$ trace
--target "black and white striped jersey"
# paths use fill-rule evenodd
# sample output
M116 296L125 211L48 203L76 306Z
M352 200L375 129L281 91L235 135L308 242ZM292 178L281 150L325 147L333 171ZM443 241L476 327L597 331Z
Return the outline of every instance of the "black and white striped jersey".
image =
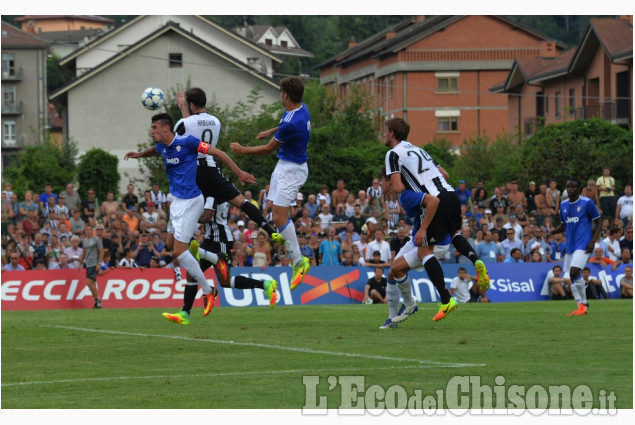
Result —
M227 221L229 213L229 202L225 202L219 205L215 205L214 211L209 222L205 224L205 238L218 243L226 243L233 242L233 236L231 230L227 225Z
M209 144L214 147L217 145L221 128L221 123L216 117L205 112L201 112L190 115L189 117L180 119L174 126L174 133L181 135L188 134L193 136L199 140ZM198 153L198 159L205 158L208 166L212 167L216 166L213 156Z
M389 176L395 173L401 173L401 180L406 189L416 192L421 192L428 193L437 197L439 193L447 191L454 191L454 189L445 179L438 169L439 164L421 148L413 145L406 141L402 141L387 152L385 161L386 173Z

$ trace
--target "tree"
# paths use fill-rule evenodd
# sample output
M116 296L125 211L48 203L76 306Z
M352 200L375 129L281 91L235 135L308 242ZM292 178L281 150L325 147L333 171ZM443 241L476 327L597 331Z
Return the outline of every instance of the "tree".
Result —
M3 170L4 178L12 184L13 191L21 198L28 189L38 193L42 191L46 183L51 183L54 194L63 191L68 183L74 181L75 171L75 159L77 155L77 144L72 140L66 140L60 146L52 141L50 134L46 133L44 137L44 142L30 145L20 152L11 166Z
M78 191L81 198L86 199L88 188L94 188L97 199L105 200L108 191L112 191L117 197L120 176L117 170L118 166L118 158L100 148L93 148L85 153L81 158L77 168L77 173L80 184Z

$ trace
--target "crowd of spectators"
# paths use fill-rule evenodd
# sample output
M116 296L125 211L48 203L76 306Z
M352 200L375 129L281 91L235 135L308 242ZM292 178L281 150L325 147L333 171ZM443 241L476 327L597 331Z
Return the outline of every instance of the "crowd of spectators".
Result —
M171 195L160 192L159 184L152 184L139 198L132 183L118 200L112 191L99 204L93 189L87 189L87 198L82 200L71 182L60 194L52 193L51 186L46 184L39 196L28 190L20 200L6 182L2 194L2 264L5 269L46 269L79 267L85 223L91 223L109 256L108 267L175 267L175 262L165 247ZM310 258L312 266L327 265L389 267L399 250L411 237L412 223L395 198L383 194L377 177L365 188L349 189L341 178L334 190L323 184L318 193L305 195L299 192L292 214L302 254ZM456 190L462 203L462 232L484 262L561 262L564 255L565 234L550 235L550 231L557 226L561 202L567 197L564 183L552 180L537 185L532 180L524 192L515 180L493 189L491 195L480 180L470 190L463 179ZM615 206L602 198L594 179L589 179L583 193L595 201L603 216L603 234L596 248L601 249L600 262L608 267L632 263L632 185L625 186L620 195L613 186ZM249 267L286 266L290 263L285 248L274 242L239 209L231 206L228 222L234 238L232 265ZM270 220L270 207L266 200L268 189L267 184L256 197L245 190L245 198L261 209ZM451 248L441 263L466 263L470 261ZM204 236L204 225L194 235L201 243Z

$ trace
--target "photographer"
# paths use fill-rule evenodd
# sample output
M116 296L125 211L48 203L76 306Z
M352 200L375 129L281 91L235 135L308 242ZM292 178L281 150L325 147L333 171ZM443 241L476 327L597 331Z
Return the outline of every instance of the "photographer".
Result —
M150 261L153 256L160 257L161 253L157 251L153 244L149 241L149 235L146 231L140 234L139 242L132 249L133 253L133 257L139 267L150 267Z

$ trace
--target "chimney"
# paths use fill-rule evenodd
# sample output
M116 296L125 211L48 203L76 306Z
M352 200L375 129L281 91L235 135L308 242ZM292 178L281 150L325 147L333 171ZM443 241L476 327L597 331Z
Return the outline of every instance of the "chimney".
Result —
M555 58L559 56L559 54L558 50L554 41L542 41L540 47L541 49L540 54L541 58L547 59L551 58Z
M390 31L386 33L386 40L389 40L395 37L396 36L396 32L392 31Z
M420 23L425 21L425 15L417 15L416 18L416 23Z
M357 46L358 42L357 44L355 37L353 35L349 41L348 46L349 50L350 49L356 46Z

